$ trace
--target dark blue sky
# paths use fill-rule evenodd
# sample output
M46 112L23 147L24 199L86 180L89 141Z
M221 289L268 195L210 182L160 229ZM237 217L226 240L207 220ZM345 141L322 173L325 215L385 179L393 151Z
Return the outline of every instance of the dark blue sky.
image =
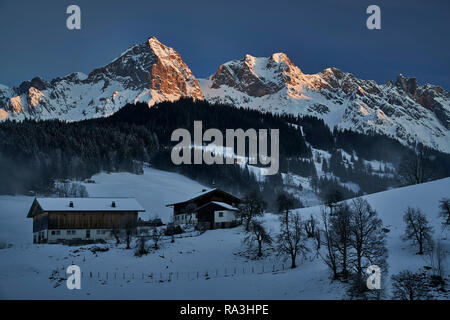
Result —
M116 0L102 1L66 0L44 1L0 0L0 83L12 86L38 75L47 80L77 71L88 73L94 68L107 64L131 45L145 41L150 36L155 35L161 42L174 48L178 51L197 77L205 77L215 72L221 63L234 59L240 59L247 53L257 56L268 56L274 52L284 52L306 73L316 73L332 65L364 79L373 79L380 83L393 79L400 73L418 78L419 84L432 83L450 90L450 1L380 0L314 0L310 1L292 0L255 1L251 0L159 1ZM71 4L80 5L82 13L82 30L72 32L66 28L66 7ZM367 30L366 25L366 7L374 3L381 7L382 30Z

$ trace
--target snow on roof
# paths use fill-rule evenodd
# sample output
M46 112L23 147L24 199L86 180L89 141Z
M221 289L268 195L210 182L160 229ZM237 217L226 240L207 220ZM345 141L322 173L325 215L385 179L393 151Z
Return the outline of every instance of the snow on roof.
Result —
M201 206L196 209L195 208L195 212L200 210L201 209L210 205L213 204L217 205L224 209L229 210L235 211L239 211L240 210L226 203L215 201L211 201Z
M238 209L226 203L214 201L210 202L213 203L222 207L229 210L239 211Z
M208 189L201 192L200 192L193 194L193 196L189 198L184 200L178 201L175 203L168 204L165 206L173 206L171 205L187 202L198 198L215 190L219 190L215 188L211 188L213 189Z
M137 201L135 198L36 198L37 202L43 211L139 211L144 212L145 210ZM71 201L73 203L73 207L69 206ZM115 203L115 207L111 206L114 201Z

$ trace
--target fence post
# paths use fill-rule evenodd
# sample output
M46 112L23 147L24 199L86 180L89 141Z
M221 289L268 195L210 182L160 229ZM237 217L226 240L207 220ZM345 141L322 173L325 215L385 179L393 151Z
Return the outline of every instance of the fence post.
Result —
M90 278L92 278L92 271L90 271Z

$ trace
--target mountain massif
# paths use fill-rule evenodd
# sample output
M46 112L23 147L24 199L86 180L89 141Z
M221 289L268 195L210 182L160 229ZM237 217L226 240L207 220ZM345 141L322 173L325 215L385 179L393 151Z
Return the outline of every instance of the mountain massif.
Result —
M11 119L48 119L57 118L71 121L109 116L128 103L144 102L151 106L162 101L174 101L184 97L254 109L273 113L314 116L324 120L330 128L346 129L361 133L376 133L393 137L406 146L418 142L440 151L450 153L450 93L439 87L427 84L419 87L415 78L409 78L399 75L396 80L381 85L371 80L361 80L350 74L335 68L329 68L316 74L305 74L283 53L276 53L269 57L254 57L248 54L242 60L235 60L222 64L216 73L206 79L197 79L176 51L160 43L156 38L152 37L145 42L131 47L108 65L94 70L88 74L74 73L48 82L38 77L12 88L0 85L0 120Z
M152 37L145 42L131 47L116 59L105 66L95 69L87 75L80 73L75 73L47 82L37 77L29 81L23 82L19 87L11 88L0 86L0 119L8 118L21 120L26 118L43 119L50 119L55 118L67 120L80 120L110 115L128 103L146 102L150 106L162 101L175 101L182 97L191 97L195 99L203 99L202 93L195 77L176 51L160 43L156 38Z

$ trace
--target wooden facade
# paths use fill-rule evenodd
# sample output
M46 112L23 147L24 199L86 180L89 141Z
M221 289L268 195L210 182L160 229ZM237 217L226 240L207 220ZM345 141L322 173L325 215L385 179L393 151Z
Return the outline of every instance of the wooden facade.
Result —
M111 207L111 209L105 208L94 210L88 210L84 208L79 210L73 207L49 210L41 206L38 199L35 199L29 211L27 217L33 219L33 226L34 242L60 242L72 239L82 240L109 239L113 230L129 230L136 231L139 211L145 211L137 208L126 209ZM81 232L74 232L78 230Z
M189 205L193 205L188 209L195 209L200 207L210 202L214 201L226 203L232 206L236 207L240 204L240 199L231 194L226 192L219 189L211 189L213 190L203 192L199 195L185 201L166 205L168 206L172 206L174 215L186 213Z
M227 212L232 211L214 202L209 202L196 210L197 222L199 226L204 229L208 229L227 228L232 227L237 225L236 219L232 219L225 221L216 221L216 212Z
M196 226L205 229L224 228L233 226L237 223L235 219L219 222L215 221L217 211L233 212L233 216L238 210L236 209L240 203L240 199L231 194L219 189L213 189L208 191L204 191L200 194L188 200L166 205L173 207L174 221L176 224L191 223L193 222ZM227 208L224 208L224 204ZM227 216L231 216L228 213Z

